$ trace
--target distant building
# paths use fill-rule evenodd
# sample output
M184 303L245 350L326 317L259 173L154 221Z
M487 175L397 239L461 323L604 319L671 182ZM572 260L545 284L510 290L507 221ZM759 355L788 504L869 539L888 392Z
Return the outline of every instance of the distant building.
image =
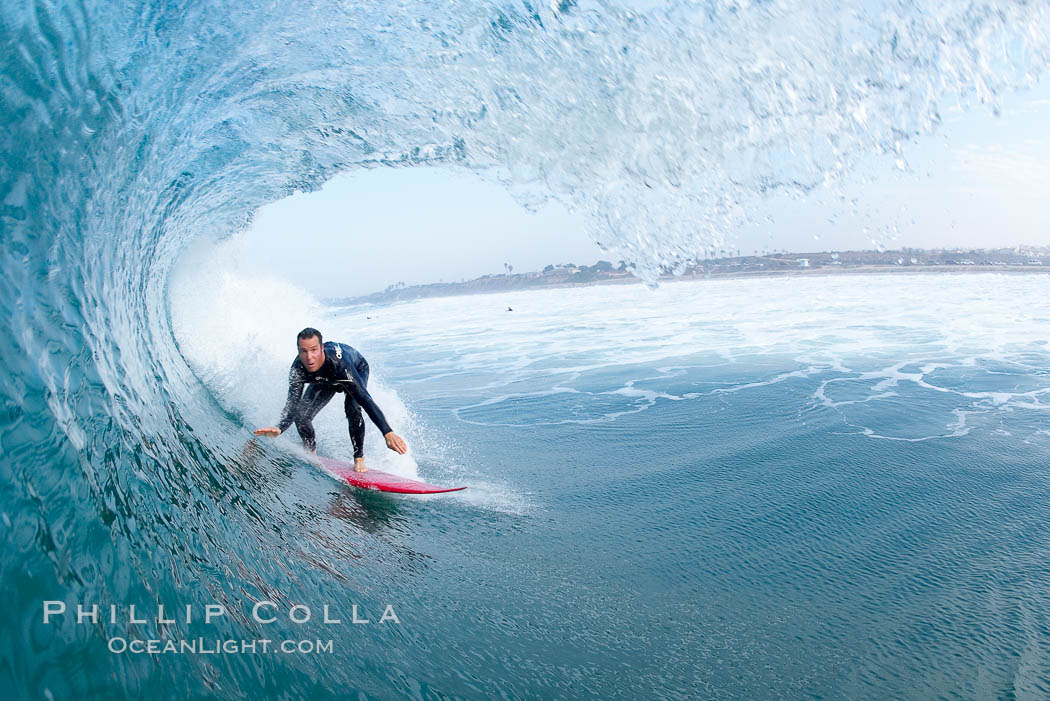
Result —
M796 259L796 261L799 265L799 266L804 268L809 267L810 263L809 259L807 258L798 258L800 259Z

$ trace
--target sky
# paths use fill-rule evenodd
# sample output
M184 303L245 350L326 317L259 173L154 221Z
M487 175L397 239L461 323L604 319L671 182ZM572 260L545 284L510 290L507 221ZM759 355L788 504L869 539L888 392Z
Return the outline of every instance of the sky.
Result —
M533 214L523 209L501 186L472 173L429 167L367 170L336 176L318 192L296 195L263 207L243 236L247 253L242 265L280 275L322 299L363 295L402 282L408 285L471 279L487 274L539 270L549 263L592 264L601 259L617 262L615 254L603 251L589 238L587 222L554 201ZM902 172L889 157L874 158L864 166L873 182L843 187L848 204L821 192L807 202L784 198L768 200L754 219L763 223L729 233L728 250L746 255L758 252L960 247L977 248L1024 245L1050 245L1047 203L1050 199L1050 85L1004 97L998 117L987 107L947 110L939 130L906 146L907 171Z
M554 202L532 214L515 202L503 187L471 173L429 167L372 169L334 177L319 192L298 194L261 208L246 236L252 252L244 263L264 268L274 261L298 284L321 298L366 294L403 281L407 285L467 279L506 271L505 263L518 272L537 270L551 263L592 264L605 255L585 232L585 222ZM318 262L317 249L325 251L322 265ZM309 242L304 246L289 245L290 240Z

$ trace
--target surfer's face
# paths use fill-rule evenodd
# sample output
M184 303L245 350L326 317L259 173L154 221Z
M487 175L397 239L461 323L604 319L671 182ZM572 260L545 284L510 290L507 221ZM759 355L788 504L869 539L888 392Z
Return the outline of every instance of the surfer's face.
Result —
M309 371L314 372L320 368L324 361L324 353L319 339L315 336L297 341L299 358L304 367Z

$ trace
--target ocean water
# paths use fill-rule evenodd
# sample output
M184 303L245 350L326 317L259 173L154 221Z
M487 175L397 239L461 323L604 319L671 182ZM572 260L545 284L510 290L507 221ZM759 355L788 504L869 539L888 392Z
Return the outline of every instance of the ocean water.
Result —
M836 195L863 163L906 160L909 140L935 130L947 108L994 109L1004 94L1036 83L1050 58L1050 13L1044 3L530 2L417 3L38 2L0 6L2 144L0 170L0 531L3 535L0 694L5 698L1039 698L1047 694L1045 434L1046 277L860 277L703 282L426 301L380 308L329 309L288 281L247 276L237 266L238 236L260 206L357 168L439 165L500 181L526 206L554 197L587 216L593 236L645 277L717 248L769 193ZM397 459L368 434L373 466L470 488L461 494L412 499L351 492L312 466L290 438L256 443L249 432L279 412L291 337L307 322L364 351L374 367L374 393L413 451ZM115 641L333 641L310 652L159 654L111 651ZM322 451L345 458L349 449L335 408L318 423ZM272 623L251 616L256 601L279 614ZM77 604L101 613L77 620Z
M361 338L382 373L399 377L398 394L412 410L418 470L432 480L469 484L469 491L442 501L442 509L480 515L452 527L459 556L447 558L453 602L434 609L472 612L469 624L447 626L490 641L478 667L493 670L483 695L623 698L1043 698L1049 693L1048 486L1043 457L1050 446L1046 276L891 275L683 282L651 292L641 287L574 289L426 300L384 307L341 310L328 324L337 335Z

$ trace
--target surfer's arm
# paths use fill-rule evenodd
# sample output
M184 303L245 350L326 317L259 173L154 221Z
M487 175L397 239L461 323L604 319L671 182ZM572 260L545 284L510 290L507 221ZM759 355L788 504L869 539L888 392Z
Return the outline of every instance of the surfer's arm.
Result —
M386 420L384 415L367 390L358 383L352 381L347 383L348 390L353 398L365 411L373 422L380 430L383 435L388 448L403 455L407 452L407 443L393 431Z
M289 372L289 388L285 406L282 411L280 419L276 427L281 434L294 422L300 400L302 395L305 382L303 375L294 365Z
M369 392L365 389L357 382L351 381L343 383L353 398L365 411L374 424L378 427L384 436L389 433L393 432L383 413L371 396Z

